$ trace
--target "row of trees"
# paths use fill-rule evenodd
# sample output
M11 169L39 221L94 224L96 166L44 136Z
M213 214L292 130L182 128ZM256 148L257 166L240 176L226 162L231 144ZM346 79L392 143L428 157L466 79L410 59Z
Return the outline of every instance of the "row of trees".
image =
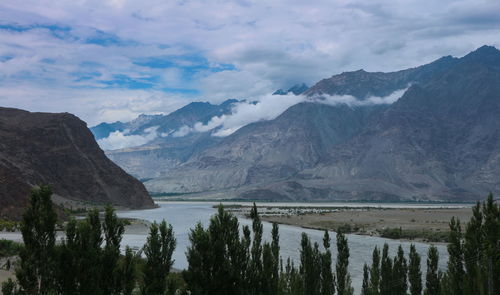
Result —
M55 224L57 220L50 198L52 193L49 187L42 187L32 192L29 206L24 215L21 229L25 245L20 255L20 262L16 270L17 282L9 281L2 285L3 294L195 294L206 295L219 294L266 295L270 294L289 295L321 295L332 294L347 295L354 294L348 269L350 255L347 238L341 231L337 233L335 262L329 233L325 231L322 245L312 242L306 234L301 235L300 261L297 266L289 259L282 261L280 254L278 226L274 223L270 242L263 240L263 226L255 205L251 211L252 225L240 227L237 218L220 207L206 228L199 222L189 233L190 245L187 250L188 269L180 273L171 273L172 256L176 243L172 227L165 222L151 225L147 241L141 251L135 252L126 247L124 255L120 255L120 245L124 230L124 226L111 207L107 207L101 220L97 211L90 211L85 219L79 221L72 219L66 224L65 237L61 243L56 243ZM371 265L364 265L362 291L363 295L443 294L497 294L500 290L500 207L495 205L491 194L482 206L478 203L473 209L473 216L462 234L460 222L453 218L450 223L450 242L448 246L449 258L447 272L441 272L438 268L439 254L434 246L429 247L426 275L423 279L420 267L421 258L412 244L407 259L400 245L395 257L389 257L388 245L384 245L381 254L379 248L374 248Z

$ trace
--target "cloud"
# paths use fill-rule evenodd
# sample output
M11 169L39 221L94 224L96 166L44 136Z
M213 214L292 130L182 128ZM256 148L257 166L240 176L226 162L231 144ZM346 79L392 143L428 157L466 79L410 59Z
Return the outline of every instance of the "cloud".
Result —
M361 106L372 105L387 104L391 104L397 101L405 93L408 88L407 88L397 90L386 96L382 97L374 96L370 96L362 100L360 100L350 95L328 95L322 94L321 96L312 98L312 102L313 101L326 104L336 106L334 105L345 104L352 107Z
M333 105L345 104L352 107L370 105L387 104L391 104L398 100L405 93L408 88L403 88L383 97L371 96L364 99L360 100L350 95L325 95L309 97L302 95L267 95L261 96L252 101L244 101L234 104L231 114L212 117L206 124L198 122L191 126L184 125L178 130L173 133L173 137L182 137L194 132L205 132L213 130L212 135L221 137L228 136L244 126L255 122L272 120L280 115L290 107L302 102L309 102Z
M128 131L127 130L123 132L117 131L111 133L108 137L96 141L103 150L113 150L127 148L135 147L143 145L153 140L158 137L157 130L158 126L145 129L143 135L127 135Z
M488 0L415 0L401 1L377 0L309 1L287 0L263 1L174 1L152 0L143 1L121 0L54 1L50 0L4 0L0 4L0 93L10 93L0 97L0 104L36 110L77 112L86 122L99 122L115 117L125 118L136 115L136 110L117 109L117 92L127 102L137 94L146 105L151 101L156 104L160 96L165 109L154 107L150 112L168 112L171 105L198 100L217 102L230 98L255 98L301 82L311 85L319 80L341 72L363 68L368 71L392 71L424 64L445 55L460 56L484 44L499 46L500 20L495 12L500 11L500 2ZM23 98L24 88L41 92L42 98L27 94L31 99ZM89 101L96 101L102 111ZM89 93L96 95L92 100L87 97Z

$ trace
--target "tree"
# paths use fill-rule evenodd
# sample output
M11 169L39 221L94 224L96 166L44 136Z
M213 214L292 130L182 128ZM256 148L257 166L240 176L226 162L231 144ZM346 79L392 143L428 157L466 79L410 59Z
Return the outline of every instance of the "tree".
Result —
M478 201L472 210L473 214L470 220L466 226L463 249L464 250L465 278L465 288L464 290L466 294L472 294L475 292L479 291L479 294L485 294L486 281L484 277L484 274L481 268L481 264L484 263L483 258L484 253L483 240L483 231L482 227L483 217L481 211L481 207Z
M487 279L487 294L498 294L500 291L500 267L500 205L495 205L492 194L490 193L487 198L487 199L483 204L483 213L484 223L483 227L484 239L483 243L484 253L484 266Z
M252 222L253 239L251 251L251 256L250 265L248 273L249 277L248 277L250 285L251 290L250 294L255 294L253 295L261 294L263 287L262 288L263 283L262 270L263 267L262 262L262 240L263 228L262 223L259 216L257 208L254 202L250 215Z
M16 276L19 283L20 292L30 294L49 294L55 290L55 227L57 220L57 215L53 209L51 200L52 190L50 186L42 186L32 190L28 207L23 215L21 226L21 231L23 238L24 246L20 252L20 266L16 271Z
M184 276L192 294L219 294L223 295L236 294L242 294L245 290L245 277L242 276L246 273L245 269L249 243L249 230L244 228L244 236L240 241L239 234L239 224L237 218L224 210L222 206L219 206L218 213L211 218L209 227L206 231L200 223L192 230L189 236L191 243L186 253L189 266ZM256 274L262 276L262 270ZM255 288L247 291L255 292ZM259 255L259 259L261 262L261 256Z
M427 265L426 284L426 288L424 294L427 295L436 295L440 294L440 276L438 270L439 254L435 246L431 245L428 250Z
M119 275L121 286L121 288L123 295L131 295L136 285L137 275L137 268L136 257L132 249L127 246L125 251L125 255L122 260L119 266Z
M369 268L365 262L363 269L363 279L362 286L361 295L369 295L371 294L370 289L370 284L369 279L370 281L369 274Z
M322 264L321 273L322 278L321 283L321 295L330 295L335 293L335 284L333 272L332 267L332 256L330 248L330 237L327 230L325 230L323 241L323 245L325 252L321 257L321 266Z
M120 294L122 285L118 267L118 263L120 256L120 245L124 231L124 224L118 219L112 206L106 206L105 211L104 221L102 225L105 239L105 246L102 255L102 267L103 269L101 279L101 289L104 294Z
M10 277L7 281L3 282L1 288L2 294L7 295L12 295L17 294L17 285Z
M422 295L422 274L420 268L420 263L421 259L419 254L417 252L414 244L411 244L410 247L409 261L409 265L408 278L410 286L410 295Z
M271 231L272 239L271 248L273 262L272 265L271 291L273 295L278 293L279 278L280 257L279 234L279 229L277 224L273 222L272 229L272 233Z
M450 285L452 289L450 293L458 295L463 294L464 290L464 282L463 255L462 234L461 232L460 221L453 216L449 224L450 226L449 243L447 247L449 255L448 266L448 276L450 280Z
M301 244L300 258L301 262L300 269L300 273L302 276L304 289L308 294L312 295L316 295L320 294L321 272L321 268L318 267L320 260L319 245L316 243L312 244L306 233L302 233Z
M406 295L408 287L407 282L407 278L408 268L403 249L401 245L399 245L397 255L394 259L393 266L393 271L392 275L393 281L393 287L392 294L397 295Z
M372 258L372 264L370 270L370 294L375 295L376 295L380 294L379 290L380 286L380 252L376 246L373 251Z
M338 255L337 253L336 273L337 291L339 295L349 295L353 294L353 289L351 285L351 279L348 271L349 257L349 250L347 238L345 236L342 231L339 230L337 233L337 247Z
M145 246L144 247L144 253L146 257L146 264L144 270L143 276L142 293L147 295L152 294L163 294L166 289L166 280L173 262L171 258L176 245L176 242L171 225L167 227L167 223L163 220L159 226L155 221L151 226L149 235Z
M380 292L381 295L391 294L392 290L392 278L393 274L392 267L392 262L389 256L388 251L388 244L384 244L382 253L381 266Z

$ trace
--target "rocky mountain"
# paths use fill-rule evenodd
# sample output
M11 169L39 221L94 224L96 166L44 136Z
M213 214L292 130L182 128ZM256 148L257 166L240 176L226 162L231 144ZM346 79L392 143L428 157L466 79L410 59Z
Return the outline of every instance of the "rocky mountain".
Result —
M218 142L192 154L190 158L161 176L147 181L146 186L151 192L182 193L201 198L221 197L255 199L322 200L468 200L480 198L489 192L500 193L500 130L500 74L500 52L492 47L484 46L462 58L444 57L427 65L391 73L348 72L320 81L303 94L317 99L291 107L276 119L250 124ZM409 90L393 104L358 103L354 105L345 103L327 104L327 96L350 95L362 102L372 97L382 97L409 86Z
M183 130L191 128L197 123L206 124L213 117L231 113L231 109L238 101L231 98L218 105L211 104L207 102L193 102L167 115L142 115L130 122L126 123L119 122L110 124L102 123L90 129L97 139L102 139L103 130L110 130L107 126L123 126L122 130L117 129L107 133L106 138L111 132L118 131L124 132L128 135L143 134L149 128L157 128L155 132L160 135L145 145L129 148L106 151L107 156L125 170L140 179L145 179L157 177L188 160L192 155L218 142L221 138L212 136L206 132L187 132L182 134Z
M303 93L307 91L310 88L304 83L300 83L302 84L297 84L293 86L286 91L282 89L279 89L274 92L273 95L284 95L291 94L298 95Z
M32 187L42 184L51 184L57 199L56 203L64 200L97 204L111 204L131 208L152 208L154 204L143 184L128 174L107 158L96 142L92 134L84 122L70 114L31 113L26 111L8 108L0 108L0 216L19 217L20 212L26 204L29 193Z

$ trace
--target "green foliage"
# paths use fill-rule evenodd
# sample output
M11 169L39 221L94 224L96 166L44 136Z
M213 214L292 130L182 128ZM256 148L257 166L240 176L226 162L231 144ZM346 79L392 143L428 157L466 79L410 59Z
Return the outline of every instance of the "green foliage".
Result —
M370 270L370 294L375 295L381 294L380 293L380 252L379 250L376 246L373 251L372 258L372 264Z
M460 222L459 220L452 217L450 224L450 230L449 243L447 247L449 255L448 266L448 274L453 294L463 294L464 288L464 277L465 275L463 267L463 253L462 236Z
M0 219L0 231L4 231L13 232L19 228L20 226L19 222L13 221L8 220Z
M420 263L421 259L419 254L416 251L414 244L411 244L410 247L409 261L408 272L408 279L410 286L410 295L422 295L422 274L420 268Z
M53 209L51 200L52 190L50 186L41 186L31 192L30 199L30 203L23 216L21 227L24 245L20 252L20 262L16 274L21 292L31 294L47 294L54 288L55 280L55 229L57 216Z
M392 294L397 295L406 295L408 287L407 280L408 268L403 249L401 245L399 245L396 258L394 256L393 265L392 282L393 285Z
M10 240L0 239L0 258L3 257L8 257L10 256L19 255L20 252L23 246L21 243L15 242Z
M431 242L448 242L449 233L444 231L443 232L439 231L425 230L426 229L418 230L404 230L400 227L401 228L387 228L378 231L381 237L393 239L407 239L411 240L418 239L422 239Z
M362 286L361 295L371 295L370 286L369 267L368 267L366 263L365 262L363 269L363 279Z
M426 288L424 292L425 295L436 295L440 294L440 282L441 278L438 269L439 254L435 246L430 246L428 251L427 264L426 284Z
M172 255L176 245L176 240L174 236L172 225L169 225L163 220L159 227L156 222L151 225L149 235L145 246L144 247L144 253L146 257L146 264L143 273L143 282L141 287L142 293L146 295L153 294L162 294L166 291L167 283L167 277L173 264Z
M2 283L1 290L3 295L12 295L17 294L17 285L10 277L8 280Z
M336 277L337 291L339 295L349 295L353 294L353 289L351 285L351 280L350 275L348 271L349 257L349 249L347 239L343 233L340 230L337 234L337 251L338 251L336 267Z
M380 292L380 294L384 295L387 294L391 294L392 289L393 271L392 261L389 256L388 253L388 244L384 244L382 253L381 266Z

